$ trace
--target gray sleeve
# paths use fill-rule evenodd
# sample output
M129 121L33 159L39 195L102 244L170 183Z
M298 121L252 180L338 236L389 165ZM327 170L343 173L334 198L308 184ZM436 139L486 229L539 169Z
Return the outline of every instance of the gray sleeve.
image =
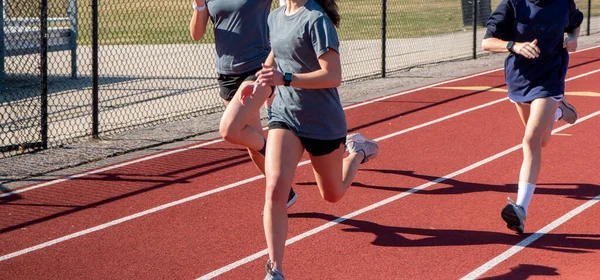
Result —
M312 24L310 32L313 48L318 58L331 49L339 53L339 41L337 33L335 28L333 24L327 16L321 16Z

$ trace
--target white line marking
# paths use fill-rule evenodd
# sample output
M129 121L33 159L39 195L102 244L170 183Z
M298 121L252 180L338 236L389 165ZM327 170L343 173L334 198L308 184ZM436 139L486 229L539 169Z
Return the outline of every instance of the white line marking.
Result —
M96 170L84 172L39 184L14 190L10 192L0 194L0 198L9 196L25 192L75 179L103 172L138 163L153 159L194 149L224 141L224 139L220 138L208 142L184 148L173 150L166 152L160 153L130 161L123 162L119 164L107 166ZM475 74L438 83L418 88L400 92L372 100L363 102L345 107L344 110L346 110L363 106L387 99L404 95L438 86L445 84L463 80L480 76L502 70L504 68L499 68ZM582 52L600 47L600 46L596 46L576 51L575 53Z
M599 195L574 209L541 229L520 242L488 262L484 264L461 279L466 280L475 279L487 272L496 266L519 252L524 249L532 243L551 231L568 221L600 201L600 195Z
M103 172L154 159L202 147L224 141L224 139L220 138L208 142L188 147L155 154L153 155L104 167L100 169L80 173L62 178L31 186L22 188L9 192L0 194L0 198L9 196L25 192L75 179ZM344 110L355 108L391 98L404 95L436 86L463 80L483 75L497 71L502 70L502 68L467 76L439 83L401 92L373 100L368 101L345 107Z
M522 144L513 147L466 167L447 175L436 179L381 201L368 206L324 224L318 227L291 238L286 241L286 246L316 234L324 230L332 227L354 217L369 211L380 207L416 192L423 190L431 186L462 174L509 154L522 148ZM266 249L211 272L196 279L199 280L213 278L259 258L268 254ZM576 124L580 123L595 116L600 115L600 110L578 120ZM553 130L553 133L559 132L574 125L568 124ZM580 212L592 205L589 205L578 212ZM528 243L534 242L535 239Z
M71 234L28 248L9 254L0 257L0 262L12 258L25 254L75 238L84 235L110 227L118 224L156 212L206 196L227 190L233 188L264 178L263 174L256 176L208 191L165 204L128 216L94 227ZM425 123L414 127L408 128L398 132L393 133L393 136L397 136L414 130L420 128L440 122L448 119L454 117L482 108L507 100L507 98L503 98L476 107L467 109L460 112ZM387 135L374 140L379 141L390 138L392 136ZM298 166L302 166L310 163L310 159L299 163Z
M247 179L192 196L188 197L166 204L165 204L128 216L94 227L71 234L31 247L6 255L0 256L0 262L9 259L25 254L72 239L81 236L97 231L137 218L153 213L203 197L212 194L216 193L264 178L264 175L259 175ZM374 140L379 141L387 139L391 137L396 136L430 125L479 109L507 100L509 98L502 98L488 103L471 108L410 128L388 135L380 137ZM195 146L163 153L174 153L180 150L189 150ZM307 160L298 164L299 167L307 164L311 161ZM161 156L163 154L157 154L144 160ZM208 145L218 140L201 144L201 145ZM581 118L578 123L586 118ZM568 127L572 125L566 125L562 127ZM91 172L102 172L97 170ZM437 180L431 182L437 183ZM582 77L585 75L578 75ZM557 132L561 130L554 130ZM418 187L414 190L417 191ZM572 78L566 81L574 79Z
M224 139L220 138L204 143L200 144L156 154L129 161L127 161L114 165L107 166L100 169L84 172L58 179L35 185L14 190L10 192L0 194L0 198L9 196L25 192L75 179L104 172L153 159L162 157L206 146L224 141ZM472 78L501 70L503 69L500 68L459 78L446 81L435 84L396 93L391 95L345 107L344 110L346 110L363 106L387 99L404 95L436 86Z

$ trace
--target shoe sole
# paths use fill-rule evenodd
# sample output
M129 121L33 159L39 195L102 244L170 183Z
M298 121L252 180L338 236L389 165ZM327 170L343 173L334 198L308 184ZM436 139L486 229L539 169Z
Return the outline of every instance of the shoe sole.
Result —
M564 106L571 111L572 111L575 117L574 118L575 120L571 122L566 120L565 121L570 124L574 124L576 121L578 117L576 109L573 106L566 102L562 101L561 101ZM564 115L564 112L563 113Z
M514 212L513 206L509 204L504 207L501 213L502 218L507 224L507 228L516 232L519 234L523 234L523 230L519 227L521 223L519 218L515 211Z

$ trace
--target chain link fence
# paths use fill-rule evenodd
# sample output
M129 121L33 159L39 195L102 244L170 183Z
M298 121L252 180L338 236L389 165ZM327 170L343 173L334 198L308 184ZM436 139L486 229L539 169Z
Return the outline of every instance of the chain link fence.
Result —
M153 1L125 0L2 0L0 63L2 68L0 76L0 158L71 143L81 138L96 137L222 111L224 107L219 95L216 80L214 38L210 23L203 41L196 43L190 38L188 26L192 13L190 0ZM337 0L343 18L339 31L344 82L385 76L389 73L420 65L458 59L475 58L481 53L480 43L485 31L485 22L500 0L442 0L438 1L410 0ZM600 0L576 0L578 6L586 16L580 35L600 33Z

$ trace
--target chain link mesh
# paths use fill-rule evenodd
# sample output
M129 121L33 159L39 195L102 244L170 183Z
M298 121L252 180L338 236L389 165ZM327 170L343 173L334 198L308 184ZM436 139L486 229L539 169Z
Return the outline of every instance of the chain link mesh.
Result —
M191 0L152 1L125 0L98 0L98 129L99 135L108 135L136 128L218 112L224 109L216 81L214 37L210 22L203 40L194 43L189 34L189 21L192 13ZM40 19L41 1L21 0L3 0L2 69L0 80L0 157L6 157L43 148L42 79L47 74L48 103L47 112L47 147L64 145L92 135L93 89L92 0L47 0L48 18L48 69L42 69L40 49L42 25ZM410 0L337 0L342 17L339 31L344 82L383 76L387 73L425 64L470 57L481 53L480 43L485 31L485 22L500 0L444 0L436 1ZM591 5L590 34L600 33L600 1L594 0ZM588 0L576 0L578 7L586 15L580 35L587 35ZM274 1L273 8L278 7L278 1ZM473 17L476 13L477 19L475 26Z

